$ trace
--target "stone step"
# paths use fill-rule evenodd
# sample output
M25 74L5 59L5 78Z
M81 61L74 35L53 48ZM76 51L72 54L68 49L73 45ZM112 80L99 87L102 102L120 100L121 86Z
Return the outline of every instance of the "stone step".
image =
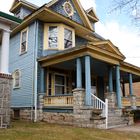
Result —
M108 121L108 126L112 126L121 125L123 124L124 126L126 124L127 126L128 122L129 121L122 120L120 121Z
M116 125L108 126L108 129L116 128L123 127L127 126L127 124L118 124L120 125Z

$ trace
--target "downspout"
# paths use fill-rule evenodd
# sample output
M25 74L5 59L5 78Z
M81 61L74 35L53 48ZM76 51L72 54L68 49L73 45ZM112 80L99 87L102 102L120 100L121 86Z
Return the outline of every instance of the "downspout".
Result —
M37 51L38 45L38 21L35 21L35 32L34 30L35 34L35 44L34 48L35 46L34 51L34 99L33 97L34 103L34 122L37 122L37 79L38 65L37 59L38 55L37 53L39 52Z

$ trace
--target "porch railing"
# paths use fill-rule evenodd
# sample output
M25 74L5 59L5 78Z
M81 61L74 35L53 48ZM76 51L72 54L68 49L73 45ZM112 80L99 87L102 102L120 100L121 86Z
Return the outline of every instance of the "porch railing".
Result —
M132 105L132 99L129 97L122 97L122 106L125 107L131 107ZM135 100L135 105L138 107L140 107L140 97L136 97Z
M102 116L106 118L106 130L108 127L108 99L105 99L105 102L103 101L93 94L91 94L92 98L92 105L94 109L102 109Z
M69 107L73 106L73 96L69 96L71 95L67 96L48 96L44 97L44 106L50 107L51 106L57 106L61 107L62 106Z

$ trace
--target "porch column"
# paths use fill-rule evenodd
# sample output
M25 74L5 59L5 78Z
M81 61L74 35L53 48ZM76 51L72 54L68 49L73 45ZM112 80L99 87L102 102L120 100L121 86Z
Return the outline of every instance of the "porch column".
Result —
M9 64L9 44L10 32L3 30L2 39L1 51L1 55L0 62L1 60L0 65L0 73L10 74L9 73L9 66L8 68Z
M120 67L118 64L116 67L116 87L117 101L118 107L121 108L122 107L121 98L121 94L120 87L121 89L120 82Z
M109 69L109 92L112 93L113 91L113 70L111 66Z
M129 92L132 97L133 94L133 82L132 75L133 74L129 73Z
M91 105L91 69L90 60L90 56L85 56L85 83L86 91L85 89L86 93L85 100L85 104L89 106Z
M76 71L77 75L76 76L77 88L82 88L82 67L81 60L82 59L78 58L76 60Z

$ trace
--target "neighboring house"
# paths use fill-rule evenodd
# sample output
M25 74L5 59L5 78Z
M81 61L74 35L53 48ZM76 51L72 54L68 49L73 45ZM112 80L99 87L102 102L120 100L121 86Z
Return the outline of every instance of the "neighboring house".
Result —
M129 83L130 87L130 97L133 97L133 90L132 86L133 82L140 81L140 68L137 67L125 62L124 63L125 57L119 50L110 40L106 40L95 32L95 23L99 20L92 8L85 11L78 0L53 0L47 4L43 5L42 7L38 7L24 0L15 0L10 10L15 16L24 19L22 23L12 31L10 43L10 71L13 75L13 85L11 107L13 111L13 117L25 119L34 119L34 121L41 120L54 123L72 124L84 127L94 127L105 128L117 125L130 123L130 120L126 122L122 116L122 108L131 107L130 100L122 98L125 94L124 88L121 93L121 86L125 88L125 83ZM119 122L115 122L116 115L121 118ZM113 114L114 120L108 116L108 112ZM108 101L104 99L108 97ZM133 103L133 108L136 108Z
M9 101L10 103L11 87L12 77L9 72L9 51L10 35L11 29L15 28L20 22L21 24L21 20L16 18L16 17L9 15L0 11L0 128L7 127L9 125L10 121L10 106Z

